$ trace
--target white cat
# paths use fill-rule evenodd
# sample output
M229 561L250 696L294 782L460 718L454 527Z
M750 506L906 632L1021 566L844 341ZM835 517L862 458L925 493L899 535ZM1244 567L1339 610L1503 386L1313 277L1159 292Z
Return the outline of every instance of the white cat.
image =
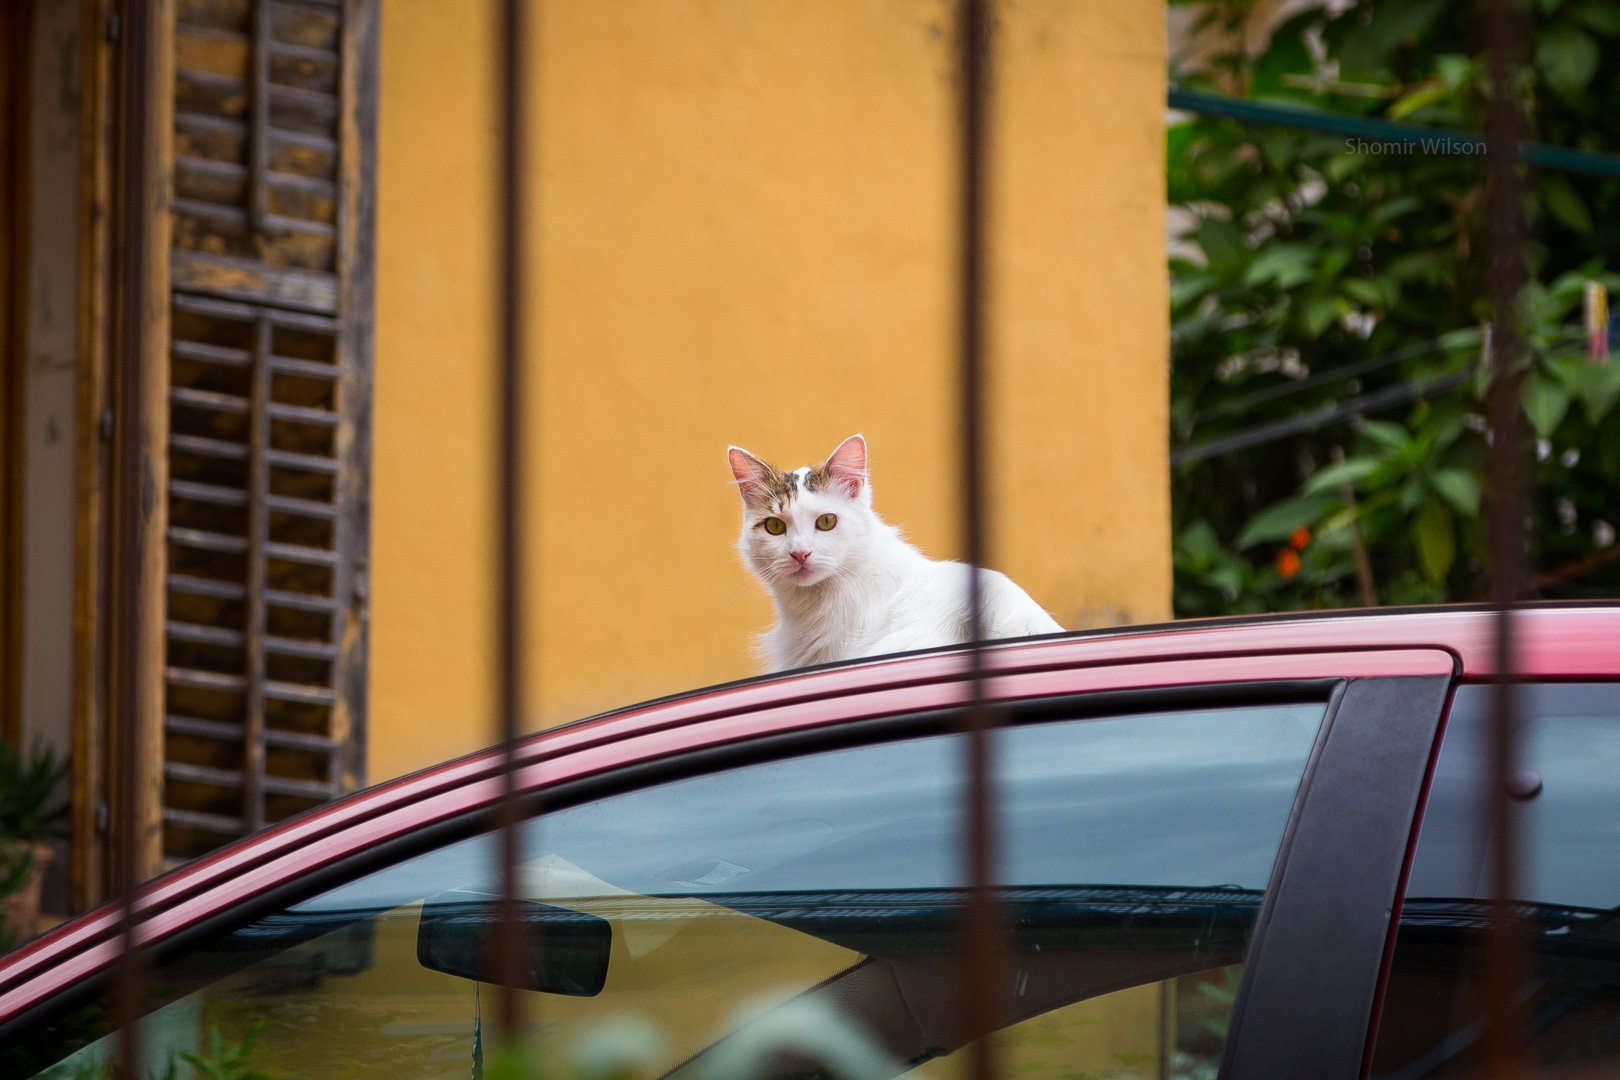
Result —
M966 565L928 559L873 511L865 439L858 434L845 440L823 464L783 472L735 446L727 454L744 503L744 520L738 547L748 567L766 583L774 598L778 621L760 642L770 671L965 642L969 636ZM999 572L980 572L982 636L1003 638L1063 632L1061 626L1016 584Z

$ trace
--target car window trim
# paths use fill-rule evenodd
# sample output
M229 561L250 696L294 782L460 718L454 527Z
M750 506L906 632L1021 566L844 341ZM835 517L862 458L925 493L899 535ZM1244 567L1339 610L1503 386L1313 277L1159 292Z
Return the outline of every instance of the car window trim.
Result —
M1465 683L1455 679L1446 694L1425 769L1421 790L1414 810L1379 968L1377 984L1368 1020L1359 1080L1369 1080L1376 1042L1397 943L1398 932L1416 853L1423 819L1426 812L1437 766L1458 688Z
M1445 675L1349 678L1324 724L1320 756L1302 784L1250 946L1218 1074L1219 1080L1360 1080L1371 1014L1418 801L1423 791L1454 679Z

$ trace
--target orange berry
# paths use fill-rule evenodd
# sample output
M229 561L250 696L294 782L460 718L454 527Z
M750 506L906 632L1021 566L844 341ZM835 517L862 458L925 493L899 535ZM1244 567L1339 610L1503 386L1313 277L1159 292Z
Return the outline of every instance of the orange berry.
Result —
M1294 549L1302 551L1308 544L1310 540L1310 533L1309 529L1305 527L1301 527L1290 536L1289 543Z
M1301 561L1298 554L1294 549L1285 547L1278 552L1276 563L1277 572L1281 578L1286 579L1290 578L1299 572L1301 565Z

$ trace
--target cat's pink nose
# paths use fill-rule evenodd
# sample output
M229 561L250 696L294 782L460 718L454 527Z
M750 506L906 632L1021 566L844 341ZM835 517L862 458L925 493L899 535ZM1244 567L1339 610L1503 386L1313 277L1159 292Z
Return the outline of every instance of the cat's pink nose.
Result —
M811 554L809 551L793 551L789 553L798 563L803 568Z

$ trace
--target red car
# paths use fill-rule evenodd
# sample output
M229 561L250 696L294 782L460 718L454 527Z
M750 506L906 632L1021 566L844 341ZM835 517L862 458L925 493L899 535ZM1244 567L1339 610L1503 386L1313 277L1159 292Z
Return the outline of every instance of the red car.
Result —
M1489 612L1446 609L1196 623L999 644L988 652L988 689L1005 726L994 736L1005 979L987 989L1005 1024L997 1040L1003 1074L1032 1080L1125 1077L1329 1078L1461 1076L1478 1072L1477 945L1485 894L1481 780L1494 638ZM521 1000L552 1073L582 1080L836 1075L849 1080L954 1076L965 1057L955 972L961 898L962 738L952 727L966 691L964 654L947 650L746 681L627 709L528 738L520 748ZM239 842L149 883L141 897L150 963L141 1076L461 1078L477 1074L497 870L492 829L500 757L486 752L365 791ZM1585 605L1531 609L1520 617L1527 771L1517 783L1526 840L1523 909L1534 956L1531 1050L1546 1068L1620 1065L1620 607ZM103 1076L116 1043L102 999L118 948L116 907L93 911L0 960L0 1076L19 1079Z

